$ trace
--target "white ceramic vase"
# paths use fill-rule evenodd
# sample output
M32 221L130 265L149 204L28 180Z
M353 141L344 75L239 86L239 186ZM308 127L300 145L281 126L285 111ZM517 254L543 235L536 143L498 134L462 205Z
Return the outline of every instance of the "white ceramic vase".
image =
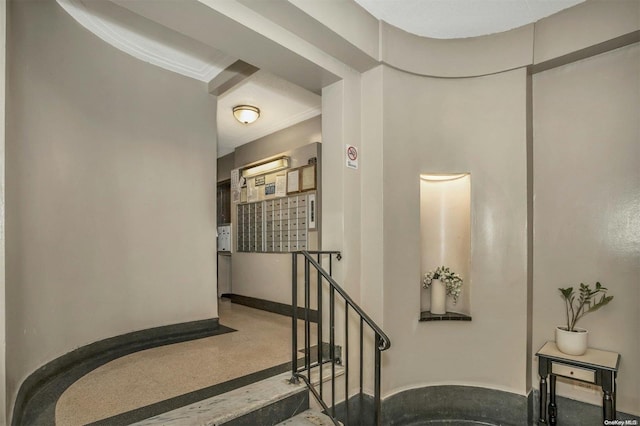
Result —
M559 350L565 354L577 356L582 355L586 352L588 343L588 331L585 329L575 328L576 331L567 331L565 327L559 325L556 329L556 344Z
M433 279L430 288L431 289L430 298L431 305L430 310L431 313L437 315L442 315L446 313L446 286L441 280Z

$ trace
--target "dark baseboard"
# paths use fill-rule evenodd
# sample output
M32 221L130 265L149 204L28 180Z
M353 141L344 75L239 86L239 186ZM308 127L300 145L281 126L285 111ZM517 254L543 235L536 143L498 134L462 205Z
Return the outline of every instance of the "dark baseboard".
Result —
M234 303L286 316L292 317L293 308L292 305L246 296L231 293L221 294L221 297L228 298ZM309 318L311 322L317 323L318 319L318 315L317 310L311 309L309 311ZM297 314L299 319L304 319L305 311L304 307L297 307Z
M558 424L569 426L603 426L603 413L602 406L587 403L559 396L556 397L558 420ZM532 402L533 420L531 425L537 425L538 423L540 409L539 405L540 395L538 390L533 390L530 395ZM627 420L631 421L627 424L636 424L640 425L640 417L625 413L618 410L616 414L616 420Z
M507 392L478 387L448 385L450 386L434 386L410 389L387 397L382 402L382 424L387 425L427 424L440 422L479 422L486 425L517 426L527 425L537 426L539 417L539 392L533 389L527 397ZM558 412L558 424L565 426L603 426L602 407L557 396ZM373 417L374 401L370 394L351 396L349 400L348 424L363 425L375 424ZM640 417L621 412L617 412L616 420L628 420L628 424L640 424ZM344 423L347 419L346 405L344 401L336 405L336 417Z
M129 333L95 342L77 349L49 362L29 375L21 385L16 398L11 424L15 426L28 424L55 425L55 404L62 393L77 380L91 371L113 360L138 351L235 331L219 324L218 318L208 319L164 326Z
M528 424L527 397L507 392L487 388L453 385L431 386L406 390L390 396L384 400L382 405L383 417L383 424L392 426L397 425L412 424L426 420L463 421L481 422L485 424L521 426Z
M344 401L336 404L335 411L335 417L341 422L346 425L355 425L360 426L375 425L374 413L375 407L374 398L370 395L364 393L351 396L348 401L348 410ZM384 414L383 416L383 424L388 424L384 422ZM384 409L384 402L383 404L383 411Z

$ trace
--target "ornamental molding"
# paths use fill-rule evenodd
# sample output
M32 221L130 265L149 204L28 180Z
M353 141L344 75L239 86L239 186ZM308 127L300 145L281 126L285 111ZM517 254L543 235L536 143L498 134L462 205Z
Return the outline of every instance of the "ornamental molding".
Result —
M234 58L182 35L173 34L174 40L181 44L193 43L193 49L179 49L162 42L150 35L138 30L136 31L114 20L109 20L105 13L96 13L89 8L98 6L104 7L108 2L95 3L89 7L81 0L57 0L58 4L81 25L107 43L120 50L140 60L193 79L208 82L234 62ZM161 26L109 2L110 12L121 15L127 15L129 22L133 19L138 20L141 25L135 27L142 28L146 26L156 32ZM189 52L185 50L199 51L201 52Z

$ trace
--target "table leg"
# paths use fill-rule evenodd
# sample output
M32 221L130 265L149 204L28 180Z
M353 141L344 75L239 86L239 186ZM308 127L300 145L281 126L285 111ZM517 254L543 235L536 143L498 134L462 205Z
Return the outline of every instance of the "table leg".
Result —
M617 381L616 383L617 377L617 372L613 372L613 389L612 393L613 405L613 418L615 421L617 414L616 406L617 396Z
M615 420L616 415L615 402L616 391L615 387L616 373L614 372L603 373L603 381L602 385L603 393L603 416L604 420Z
M539 416L539 424L547 424L547 383L546 376L540 376L540 393Z
M614 420L613 407L613 401L611 392L609 392L605 391L603 397L603 411L604 419L607 420Z
M549 424L553 426L557 425L557 416L556 393L556 376L552 374L550 377L550 400L548 409L549 411Z

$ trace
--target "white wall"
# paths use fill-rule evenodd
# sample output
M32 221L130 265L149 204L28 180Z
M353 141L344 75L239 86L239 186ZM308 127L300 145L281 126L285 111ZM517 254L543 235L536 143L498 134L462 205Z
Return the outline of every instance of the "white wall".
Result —
M216 99L208 94L206 85L138 61L111 47L82 28L53 1L10 2L9 27L7 170L7 346L8 396L13 402L20 383L39 366L80 346L112 336L156 326L217 317L215 264Z
M583 318L578 326L589 329L589 346L597 348L616 351L622 355L618 380L618 410L640 415L640 289L640 127L638 119L640 108L640 44L620 49L535 75L533 83L534 115L534 181L535 201L533 350L539 349L547 340L554 340L554 326L564 324L564 305L557 288L589 283L592 287L599 280L614 298L610 305ZM601 395L559 382L558 394L599 404Z
M483 77L463 79L442 79L418 76L385 67L383 77L384 99L384 168L384 327L393 340L393 347L385 356L384 383L388 392L424 385L449 384L473 385L504 390L525 395L526 349L526 219L526 71L521 69ZM469 281L462 291L469 291L472 321L419 322L421 283L421 257L420 228L420 173L471 173L471 260ZM415 111L409 117L405 111Z
M343 250L344 260L336 264L335 276L389 333L394 345L383 357L385 394L406 388L443 383L478 385L525 394L527 370L527 322L526 261L526 81L524 69L467 79L440 79L413 75L382 66L360 75L317 49L251 12L244 19L233 11L239 24L259 21L260 25L244 25L260 33L260 40L277 40L278 51L298 54L303 59L275 65L262 57L276 58L258 43L242 50L249 61L281 74L320 78L299 63L307 61L317 71L329 71L343 79L323 88L323 248ZM386 27L371 40L347 28L368 28L367 35L376 29L351 13L352 22L335 30L375 56L382 35L382 58L424 74L467 76L545 61L638 29L638 1L614 1L590 1L515 33L514 38L496 48L489 37L474 44L474 56L459 55L470 47L461 45L454 56L438 41L407 41L401 34ZM472 173L472 323L418 323L420 282L418 174L425 172L447 172L453 169ZM63 18L51 11L18 30L50 34L55 41L66 35L64 48L41 50L49 60L25 70L32 74L46 73L54 85L79 98L77 116L91 112L97 97L113 102L113 79L125 78L113 70L124 68L135 84L128 83L129 92L143 91L158 106L158 96L181 100L172 85L191 85L126 59L81 35L73 25L51 25ZM637 335L637 292L625 284L625 293L614 300L615 312L598 312L604 328ZM638 342L632 338L623 344L623 370L628 377L621 384L619 410L632 412L637 406L639 376L626 360L638 358ZM542 284L536 276L533 349L549 337L549 318L537 312L557 297L555 283ZM637 261L637 254L627 257L607 240L597 241L597 264L606 270ZM637 116L615 121L617 132L636 131L636 146L616 140L608 155L626 151L625 161L637 160ZM134 101L118 116L108 105L96 116L119 123L131 115L142 122L136 133L146 135L145 115ZM36 189L41 166L48 171L65 159L54 149L23 182ZM361 161L358 172L344 168L344 143L360 145ZM12 338L19 342L39 340L31 334L42 331L11 319L16 326L8 325ZM60 73L69 52L79 49L92 63L82 62L84 69ZM333 19L337 5L306 4L317 19ZM184 125L193 128L194 103L205 102L196 95L190 106L174 111ZM580 108L601 108L598 88L567 102L585 101ZM613 199L598 191L596 199L611 213L610 202L621 199L624 186L613 188ZM46 117L53 102L50 91L40 89L38 95L47 101L42 108L33 100L33 110ZM46 310L38 315L61 316L48 300L55 294L38 291L46 297L36 302ZM555 111L562 137L565 121L574 122L573 109ZM16 282L26 283L25 300L35 303L35 291L29 277L16 276ZM27 191L29 206L41 207L46 194ZM12 285L15 317L23 310L22 297ZM425 112L416 120L407 119L402 113L409 108ZM31 154L31 145L12 147L14 156ZM599 341L612 350L619 340L616 333L607 334L611 342ZM548 206L539 219L550 221L555 212ZM578 188L577 200L592 198L588 190ZM21 10L40 8L30 2L18 2ZM140 164L162 161L139 154ZM580 244L586 238L574 232L571 244ZM577 84L591 84L594 76L584 79L577 74ZM627 100L626 113L638 111L637 105ZM85 146L76 139L73 153L79 154ZM621 277L637 276L637 270L625 269ZM84 125L73 113L65 115L71 122ZM632 177L634 171L624 161L622 170ZM172 146L160 130L153 135ZM549 136L549 149L555 149L556 136ZM196 31L190 21L182 30ZM214 214L211 207L210 228L213 233ZM114 293L101 289L111 302ZM56 332L56 338L66 341L67 335ZM26 250L21 241L11 248ZM617 101L606 103L607 109L619 105ZM597 156L584 154L589 164ZM103 78L97 81L86 76L96 74ZM578 179L571 175L569 182L577 186ZM606 237L626 236L616 231ZM614 169L611 173L616 179L622 174ZM82 97L74 90L84 86ZM78 67L77 57L68 67ZM614 71L607 66L602 76ZM118 198L107 192L109 201ZM202 188L191 185L188 192ZM597 225L609 227L597 218ZM625 215L610 214L617 220ZM166 288L166 296L176 296ZM215 39L215 31L206 34Z

